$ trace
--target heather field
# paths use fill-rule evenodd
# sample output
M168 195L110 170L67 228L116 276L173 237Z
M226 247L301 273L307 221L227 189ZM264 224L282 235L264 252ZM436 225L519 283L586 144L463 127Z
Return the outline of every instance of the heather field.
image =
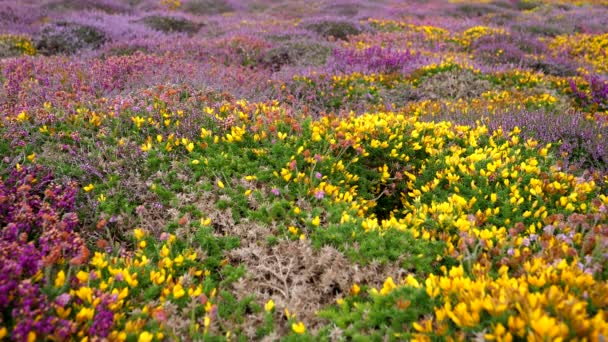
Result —
M608 0L455 0L451 1L341 0L0 0L0 341L391 341L556 341L560 340L605 341L608 331Z

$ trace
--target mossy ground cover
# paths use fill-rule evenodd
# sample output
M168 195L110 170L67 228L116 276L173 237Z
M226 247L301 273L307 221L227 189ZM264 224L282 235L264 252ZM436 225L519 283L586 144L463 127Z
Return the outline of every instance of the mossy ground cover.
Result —
M525 340L600 340L608 336L608 153L603 142L607 133L608 83L600 56L605 34L592 29L606 14L603 2L455 3L440 9L435 2L410 7L391 2L371 13L325 16L292 2L274 3L143 1L120 4L107 0L103 5L120 11L69 24L103 32L104 42L57 56L36 49L35 43L50 27L22 14L23 33L0 34L1 59L0 122L0 339L23 341L52 340L166 341L189 340ZM551 36L540 31L525 37L534 48L527 51L511 44L517 27L543 13L554 13L571 10L573 31ZM151 30L139 25L148 18L177 18L187 23L206 23L193 30ZM66 23L84 9L46 6L55 22ZM134 35L122 39L99 22L123 22ZM593 11L598 17L585 28L577 26L580 11ZM311 51L324 50L322 59L306 54ZM56 40L72 46L72 35ZM137 52L116 56L117 48ZM495 22L498 13L512 19Z

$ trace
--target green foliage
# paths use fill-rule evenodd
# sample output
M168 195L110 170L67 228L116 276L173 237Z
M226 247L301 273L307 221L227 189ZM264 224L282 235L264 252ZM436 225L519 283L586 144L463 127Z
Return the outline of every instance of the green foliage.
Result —
M363 294L346 298L343 303L322 311L319 315L324 318L331 320L341 331L342 337L356 341L370 340L399 340L411 338L411 333L415 332L412 327L413 323L424 317L427 312L432 312L435 303L426 293L423 288L419 289L408 287L393 290L387 295Z
M152 15L154 16L149 16L142 19L142 22L149 27L155 30L161 31L167 33L186 33L193 34L199 31L203 25L183 18L157 15Z
M357 25L347 21L334 21L328 20L326 21L321 21L317 23L308 24L306 28L315 32L322 36L327 38L332 37L338 40L347 40L347 36L356 35L362 32Z
M67 54L72 54L81 49L96 49L107 41L105 33L92 26L66 22L58 22L47 26L35 37L34 42L37 51L44 55Z

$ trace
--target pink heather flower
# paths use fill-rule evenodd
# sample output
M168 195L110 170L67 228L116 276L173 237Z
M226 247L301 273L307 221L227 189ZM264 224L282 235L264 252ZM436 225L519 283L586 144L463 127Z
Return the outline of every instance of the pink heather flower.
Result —
M315 174L315 178L317 179L321 179L322 178L322 174L320 172L316 172Z
M278 196L280 193L278 189L276 188L272 188L271 192L276 196Z
M323 190L319 190L317 191L316 191L314 195L316 199L320 199L319 200L324 198L325 192Z
M63 307L68 304L71 299L71 297L68 293L64 293L55 298L55 303L61 307Z
M142 205L140 205L135 208L135 210L136 214L141 215L145 212L145 207Z
M160 236L160 240L163 241L165 241L169 239L170 235L169 233L163 232Z

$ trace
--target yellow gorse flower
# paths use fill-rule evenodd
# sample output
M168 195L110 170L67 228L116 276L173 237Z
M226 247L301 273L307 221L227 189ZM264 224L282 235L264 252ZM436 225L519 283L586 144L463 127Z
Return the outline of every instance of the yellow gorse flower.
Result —
M267 312L271 312L274 308L275 305L273 300L271 298L264 306L265 311Z
M183 288L181 284L180 285L179 283L174 286L172 291L174 298L178 299L184 296L186 293Z
M306 330L306 328L303 322L299 321L301 322L294 323L293 322L291 326L293 331L297 334L304 334Z

